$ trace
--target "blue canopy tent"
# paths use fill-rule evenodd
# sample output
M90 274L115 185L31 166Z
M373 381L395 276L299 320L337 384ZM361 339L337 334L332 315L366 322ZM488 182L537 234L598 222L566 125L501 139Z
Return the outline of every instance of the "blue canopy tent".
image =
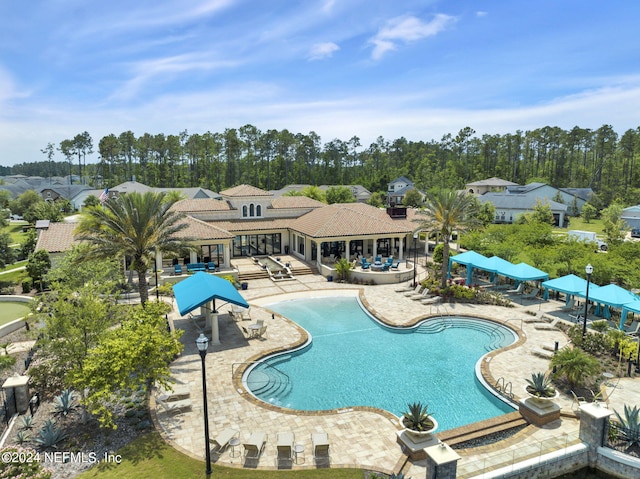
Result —
M490 272L490 279L493 283L496 274L503 275L503 271L508 270L514 264L497 256L493 256L485 260L482 264L477 266L477 268L486 271Z
M623 304L622 309L620 326L621 330L626 320L629 312L640 314L640 299L629 303Z
M638 296L623 288L614 284L610 284L597 288L594 292L589 294L589 299L597 303L601 303L607 306L604 313L604 317L610 317L608 307L622 308L627 304L635 302L639 300ZM621 321L619 327L622 330L627 316L621 314Z
M453 263L464 264L467 270L467 276L466 283L471 285L472 281L472 273L473 269L476 265L480 265L488 259L484 256L474 251L468 251L454 256L450 256L449 261L447 274L449 278L451 269Z
M180 314L184 315L201 306L205 306L204 313L207 320L207 324L211 323L212 337L212 344L219 344L219 339L217 319L217 313L215 301L217 299L243 307L248 309L249 305L232 284L228 281L219 277L202 272L198 272L172 286ZM206 306L212 300L212 307L211 309Z
M514 265L508 266L503 270L498 273L519 281L530 281L548 279L549 274L525 263L519 263Z
M544 300L548 299L548 291L551 290L557 291L567 295L567 302L570 296L575 296L585 297L587 281L573 274L570 274L565 276L551 280L545 281L540 285L544 288ZM590 283L590 292L595 290L599 286L593 283Z

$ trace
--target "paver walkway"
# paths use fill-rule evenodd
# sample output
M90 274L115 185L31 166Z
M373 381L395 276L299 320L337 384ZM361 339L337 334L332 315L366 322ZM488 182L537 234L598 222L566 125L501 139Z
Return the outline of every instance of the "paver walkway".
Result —
M548 370L548 360L534 353L544 347L552 347L557 340L561 348L568 340L558 329L537 329L532 319L538 310L557 310L561 305L557 302L537 302L511 308L464 304L449 304L439 307L422 305L395 292L399 285L358 286L329 282L319 275L299 276L293 281L275 283L268 279L249 281L249 289L241 292L251 306L251 320L263 319L267 327L267 338L263 340L246 340L241 329L247 323L233 321L227 313L228 305L220 308L219 324L221 345L210 345L206 361L209 422L211 439L225 428L235 428L239 433L241 442L256 430L267 433L267 444L258 467L274 469L276 465L276 436L278 432L294 432L296 443L304 446L304 457L293 468L314 467L311 449L311 436L313 432L325 431L329 434L332 465L365 468L385 472L395 471L405 458L396 440L397 421L393 416L375 411L348 409L331 413L304 413L273 408L257 401L238 385L237 370L265 353L304 340L304 335L296 325L268 310L268 304L294 297L308 297L322 295L359 295L374 314L392 324L408 326L428 314L443 313L487 317L510 324L520 332L522 343L517 347L492 354L486 368L494 379L501 377L512 383L515 396L521 396L530 373ZM186 385L190 391L191 410L178 413L167 413L161 406L157 410L157 422L162 434L171 444L194 457L204 459L203 406L201 360L196 350L195 339L204 327L203 319L180 318L174 307L171 317L176 327L183 330L184 353L171 365L177 385ZM554 440L563 444L577 436L578 422L564 416L561 421L543 428L528 428L527 432L492 447L459 451L462 458L458 466L459 471L479 466L492 449L513 450ZM630 404L640 396L640 382L636 379L621 379L615 388L609 388L611 407L621 408L625 402ZM223 465L243 466L242 457L232 457L229 451L212 458ZM414 462L407 471L407 476L424 477L425 467L424 462ZM561 397L558 401L564 412L571 413L571 398Z

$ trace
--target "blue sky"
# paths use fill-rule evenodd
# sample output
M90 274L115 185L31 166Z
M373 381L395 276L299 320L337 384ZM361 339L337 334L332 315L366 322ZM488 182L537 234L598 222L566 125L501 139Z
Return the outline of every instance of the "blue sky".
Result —
M260 129L287 129L295 133L317 132L324 142L358 136L365 148L378 137L430 141L469 126L479 135L512 133L547 126L597 128L608 123L619 133L640 126L640 1L540 0L533 2L513 0L386 1L358 0L124 0L32 0L22 2L0 1L0 165L47 159L40 149L88 130L96 148L103 135L131 130L136 134L219 132L251 123Z

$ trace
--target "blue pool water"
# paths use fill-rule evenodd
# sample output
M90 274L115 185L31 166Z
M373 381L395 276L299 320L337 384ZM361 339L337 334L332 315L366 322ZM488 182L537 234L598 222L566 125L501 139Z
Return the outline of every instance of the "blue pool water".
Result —
M442 431L513 411L511 407L490 394L476 379L475 364L488 351L514 343L516 338L509 329L491 322L461 318L446 318L430 321L410 330L400 330L385 327L370 317L352 296L287 301L269 305L270 309L292 320L307 330L312 337L312 343L299 351L271 357L251 370L245 378L246 386L261 400L279 406L301 410L343 409L353 406L374 406L400 416L407 408L407 403L419 401L428 404Z

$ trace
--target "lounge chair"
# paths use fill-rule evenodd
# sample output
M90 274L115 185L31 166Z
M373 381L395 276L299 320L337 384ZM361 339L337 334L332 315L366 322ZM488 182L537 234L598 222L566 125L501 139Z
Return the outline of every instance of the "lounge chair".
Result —
M580 397L576 395L572 390L571 393L573 400L571 406L572 412L573 410L576 414L580 412L580 407L583 405L588 404L587 400L583 397Z
M638 321L632 321L632 322L629 326L624 328L624 331L626 335L638 335L640 328L640 322Z
M395 289L395 292L402 293L413 291L415 288L413 285L412 281L410 281L406 283L405 286Z
M231 428L226 428L221 432L213 439L209 440L215 448L211 451L215 453L220 454L229 446L229 441L238 435L238 431Z
M168 415L174 414L178 414L187 411L191 410L192 406L190 398L170 401L165 401L159 398L156 398L156 402Z
M259 460L260 456L263 451L266 444L267 435L262 432L253 432L250 437L243 445L244 449L244 453L245 459L255 460Z
M404 293L404 296L409 297L420 294L420 293L422 290L422 286L419 282L414 288L414 289L408 292Z
M312 433L312 444L313 450L314 460L317 466L324 466L328 467L330 465L329 444L328 437L327 433L323 432Z
M577 314L573 315L570 314L569 317L572 322L580 323L580 322L584 321L584 311L582 311ZM588 315L592 307L592 306L591 302L587 307L586 311L587 315Z
M428 288L424 288L420 294L415 296L412 296L411 299L415 301L422 301L422 300L427 298L430 290Z
M182 275L182 268L180 264L175 264L174 267L174 275Z
M282 465L291 467L293 464L293 454L294 434L290 432L285 433L277 433L277 453L276 464L278 468Z
M539 288L533 288L529 293L525 294L522 295L522 299L535 299L540 291Z
M517 288L508 290L507 289L506 293L513 294L521 294L524 288L524 284L522 281Z
M572 297L566 305L560 308L563 311L571 311L575 309L575 299Z

